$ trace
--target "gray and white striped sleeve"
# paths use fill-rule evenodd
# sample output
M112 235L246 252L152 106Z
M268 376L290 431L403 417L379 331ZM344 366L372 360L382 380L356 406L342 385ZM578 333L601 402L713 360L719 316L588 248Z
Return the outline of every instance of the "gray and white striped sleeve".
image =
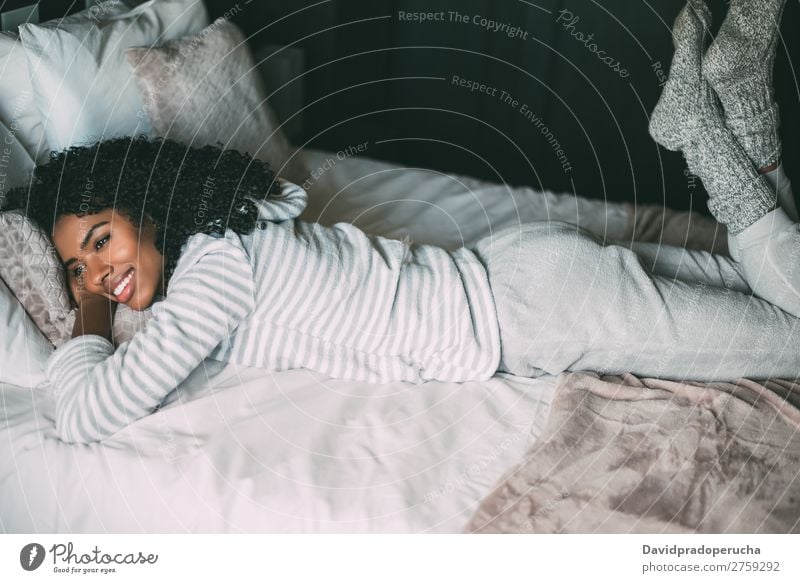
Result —
M277 182L280 188L280 192L271 194L264 198L250 197L259 209L258 216L259 220L266 220L276 222L286 221L297 217L306 209L308 198L308 194L303 188L283 178L278 178Z
M203 243L194 246L192 257L182 256L170 283L166 298L154 305L152 318L146 328L114 351L113 344L99 335L86 335L73 338L54 351L47 364L47 375L55 392L56 434L67 443L87 443L103 440L157 409L166 395L178 386L224 338L228 337L254 308L254 288L252 271L247 254L239 241L234 245L230 239L216 239L203 235Z

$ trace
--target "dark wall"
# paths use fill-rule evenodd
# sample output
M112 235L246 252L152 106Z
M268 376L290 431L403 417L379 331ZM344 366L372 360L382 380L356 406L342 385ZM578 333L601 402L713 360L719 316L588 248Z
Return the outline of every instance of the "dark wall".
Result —
M30 0L0 0L0 12L8 11L27 6L38 4L39 8L39 21L41 22L62 17L67 14L81 10L85 8L86 4L84 0L44 0L37 2Z
M657 100L672 54L670 27L683 1L578 0L470 0L274 1L239 5L242 9L234 19L251 35L252 44L295 44L306 49L305 139L310 146L338 150L367 140L369 156L488 178L618 200L660 203L705 211L705 196L697 182L686 176L682 156L656 147L647 134L648 116ZM784 121L785 156L790 174L798 155L797 138L787 129L798 125L798 90L788 55L799 56L796 35L787 35L777 64L777 82ZM475 15L521 28L524 39L490 31L472 21ZM402 21L399 12L444 11L446 20L422 23ZM471 91L452 83L453 75L490 86L492 95ZM799 6L788 3L782 30L796 30ZM236 3L209 0L210 11L218 15ZM591 49L603 51L620 65L605 65ZM717 22L724 16L724 1L711 2ZM451 18L449 10L467 16L467 23ZM575 36L593 36L589 48ZM516 104L502 100L504 90Z
M303 133L294 142L317 148L340 150L366 142L364 155L486 178L602 198L663 204L706 212L705 195L698 181L686 175L682 156L656 147L647 134L647 118L658 98L672 54L670 28L683 0L568 0L205 0L213 19L228 12L248 36L253 47L278 44L302 47L305 56ZM792 1L787 5L776 72L776 84L783 120L784 158L788 173L794 177L800 149L794 128L800 123L799 90L792 64L800 62L800 39L791 34L800 22L800 6ZM83 8L84 1L50 0L39 3L42 20ZM444 21L407 22L400 13L443 12ZM480 17L519 29L512 36L482 27ZM456 78L487 85L486 92L474 91L452 82ZM711 0L717 26L724 16L726 0ZM31 0L0 0L6 10ZM614 62L609 66L592 51L601 51Z

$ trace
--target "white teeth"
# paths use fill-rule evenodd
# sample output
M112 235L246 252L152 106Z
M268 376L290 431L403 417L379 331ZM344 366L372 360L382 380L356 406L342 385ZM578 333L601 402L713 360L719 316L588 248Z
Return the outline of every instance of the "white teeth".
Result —
M124 290L131 279L133 274L132 270L118 285L113 291L113 295L116 297Z

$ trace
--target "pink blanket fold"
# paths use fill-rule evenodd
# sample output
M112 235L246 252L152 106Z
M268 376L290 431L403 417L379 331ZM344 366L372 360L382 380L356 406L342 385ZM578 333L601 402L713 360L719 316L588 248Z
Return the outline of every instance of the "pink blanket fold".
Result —
M535 446L525 455L521 463L506 474L482 502L465 532L510 533L795 533L800 532L800 383L782 380L699 383L636 378L632 375L599 377L593 373L563 373L559 379L546 428Z

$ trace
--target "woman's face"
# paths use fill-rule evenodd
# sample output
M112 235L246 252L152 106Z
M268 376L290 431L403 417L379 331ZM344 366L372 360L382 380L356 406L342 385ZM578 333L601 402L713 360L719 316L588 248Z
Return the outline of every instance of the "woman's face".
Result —
M155 230L149 220L145 221L141 230L123 215L112 209L108 209L101 212L80 217L70 214L59 217L54 226L53 241L59 255L64 263L69 284L73 290L77 289L91 294L100 295L139 311L150 307L157 292L163 293L161 289L163 258L155 245Z

